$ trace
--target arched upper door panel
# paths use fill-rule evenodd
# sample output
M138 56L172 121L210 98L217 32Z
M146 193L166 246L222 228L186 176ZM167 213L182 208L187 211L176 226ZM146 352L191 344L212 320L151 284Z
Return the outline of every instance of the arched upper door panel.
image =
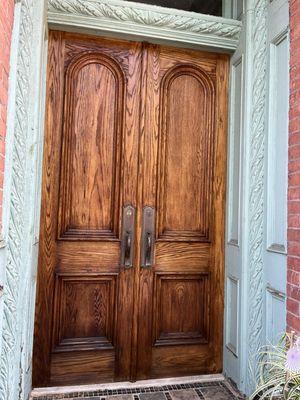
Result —
M166 72L161 84L160 147L160 163L159 222L159 239L209 241L209 231L211 208L212 134L214 127L213 115L214 101L214 86L209 76L195 65L182 64L175 66Z
M120 144L122 140L123 118L123 104L125 84L124 77L121 69L115 60L100 53L85 53L70 63L66 71L64 106L65 118L63 133L63 152L62 161L63 165L61 185L60 230L59 234L61 238L82 237L106 238L110 236L117 238L118 230L119 192L120 166Z

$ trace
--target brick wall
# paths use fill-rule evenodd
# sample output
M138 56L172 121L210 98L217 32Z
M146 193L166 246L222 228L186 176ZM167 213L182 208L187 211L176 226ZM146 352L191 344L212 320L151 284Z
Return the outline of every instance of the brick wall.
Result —
M2 222L2 210L3 188L4 169L5 149L5 144L7 112L8 86L9 67L10 51L11 37L13 22L14 0L0 0L0 229Z
M288 211L288 276L287 293L288 297L287 302L287 325L289 330L294 330L300 334L300 0L290 0L290 96L289 151L289 166Z

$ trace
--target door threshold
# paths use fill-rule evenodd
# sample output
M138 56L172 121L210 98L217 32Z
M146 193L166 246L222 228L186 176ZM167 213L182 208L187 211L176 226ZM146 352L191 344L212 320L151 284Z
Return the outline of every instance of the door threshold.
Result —
M68 386L52 387L34 388L31 393L31 399L39 397L44 396L59 394L67 394L75 392L86 392L104 390L130 389L135 388L139 388L147 386L153 387L171 385L177 385L198 382L196 383L208 382L225 381L225 378L223 374L208 374L206 375L201 375L181 377L171 378L153 379L145 380L141 380L134 382L118 382L86 385Z

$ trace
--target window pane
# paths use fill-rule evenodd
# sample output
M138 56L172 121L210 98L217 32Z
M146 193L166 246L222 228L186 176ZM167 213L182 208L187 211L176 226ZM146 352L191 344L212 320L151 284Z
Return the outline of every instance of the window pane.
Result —
M166 7L182 10L190 11L218 16L222 16L222 0L128 0L132 1Z

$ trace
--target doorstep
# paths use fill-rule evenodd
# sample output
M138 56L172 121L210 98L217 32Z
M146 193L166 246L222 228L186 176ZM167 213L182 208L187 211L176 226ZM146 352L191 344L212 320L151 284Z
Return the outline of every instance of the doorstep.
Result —
M199 376L175 378L148 380L133 382L123 382L92 385L86 385L62 387L42 388L37 388L32 391L31 396L31 400L51 400L58 399L91 400L197 400L201 399L206 400L228 400L241 399L242 397L224 377L221 373L214 375L203 375Z

